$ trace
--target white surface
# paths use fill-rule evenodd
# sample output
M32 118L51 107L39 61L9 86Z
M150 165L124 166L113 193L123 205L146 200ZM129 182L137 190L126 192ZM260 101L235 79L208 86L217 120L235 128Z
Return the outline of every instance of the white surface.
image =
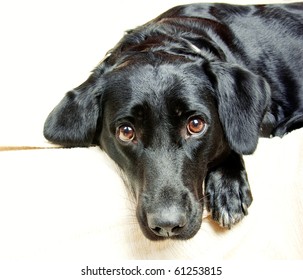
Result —
M0 260L7 259L84 261L130 259L228 259L254 260L267 259L303 259L303 199L302 181L303 177L303 131L297 131L282 139L262 139L256 154L245 158L254 198L254 202L249 209L249 215L238 225L231 230L220 229L207 218L203 220L202 228L194 238L188 241L149 242L142 234L137 224L134 204L110 160L98 148L82 149L55 149L28 151L6 152L0 153L0 210L1 220L0 243Z

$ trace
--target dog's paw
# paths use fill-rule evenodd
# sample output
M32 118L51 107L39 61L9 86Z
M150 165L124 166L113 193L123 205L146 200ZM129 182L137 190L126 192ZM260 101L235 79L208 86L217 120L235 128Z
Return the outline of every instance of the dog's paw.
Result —
M252 202L252 197L245 169L237 172L228 172L223 168L219 168L209 173L206 180L205 195L207 209L211 214L213 219L219 223L223 227L231 228L235 224L239 222L244 216L248 214L248 208Z

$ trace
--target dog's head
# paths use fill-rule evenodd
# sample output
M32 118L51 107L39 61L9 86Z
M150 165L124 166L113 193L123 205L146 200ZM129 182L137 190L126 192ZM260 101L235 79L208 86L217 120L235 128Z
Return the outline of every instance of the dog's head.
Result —
M94 72L86 82L74 90L69 92L50 114L45 122L44 135L50 141L68 146L85 146L97 144L119 165L126 175L137 200L137 215L139 223L144 233L149 239L156 240L167 237L187 239L195 235L201 226L203 203L202 185L209 169L224 159L231 150L243 154L252 153L256 147L261 123L268 101L268 87L263 79L238 66L220 62L210 62L202 58L193 60L183 56L170 55L159 52L135 54L113 64L103 62Z

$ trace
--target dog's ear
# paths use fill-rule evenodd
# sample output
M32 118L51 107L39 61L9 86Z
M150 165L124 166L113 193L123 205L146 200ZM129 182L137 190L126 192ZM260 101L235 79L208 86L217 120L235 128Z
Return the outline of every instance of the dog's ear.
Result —
M221 121L227 139L231 148L239 154L249 154L253 153L257 146L262 120L270 102L270 87L264 79L237 65L232 65L227 63L217 62L212 62L210 66L215 86L219 117Z
M96 70L82 85L67 93L58 105L51 111L46 120L44 126L44 135L46 139L54 143L66 146L88 146L93 143L97 129L97 124L100 113L100 100L101 92L97 82Z

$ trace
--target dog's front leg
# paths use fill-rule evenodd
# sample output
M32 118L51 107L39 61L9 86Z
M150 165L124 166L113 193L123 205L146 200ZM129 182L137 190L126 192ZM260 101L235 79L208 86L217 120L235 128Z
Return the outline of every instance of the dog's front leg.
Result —
M242 156L234 152L232 152L224 162L209 171L205 181L205 196L207 209L211 214L213 219L218 222L221 226L231 228L232 225L240 221L244 216L248 214L247 209L252 202L252 197L243 159Z

